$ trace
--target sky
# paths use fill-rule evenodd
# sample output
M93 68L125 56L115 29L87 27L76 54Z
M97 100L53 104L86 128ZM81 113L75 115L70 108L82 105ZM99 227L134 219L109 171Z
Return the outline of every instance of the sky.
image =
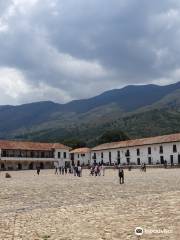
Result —
M158 84L162 85L169 84L179 81L180 73L180 0L174 0L97 0L0 0L0 105L10 104L14 105L38 101L50 100L55 102L64 103L76 99L89 98L110 89L119 88L132 84Z

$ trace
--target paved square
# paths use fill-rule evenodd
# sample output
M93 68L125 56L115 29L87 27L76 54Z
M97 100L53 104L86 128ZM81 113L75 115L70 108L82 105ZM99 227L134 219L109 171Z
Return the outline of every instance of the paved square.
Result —
M62 176L54 175L54 170L43 170L39 176L33 171L10 172L12 179L5 179L4 172L0 172L0 240L38 240L42 239L59 240L112 240L138 239L134 232L135 228L139 226L143 228L145 232L141 239L169 239L176 240L180 239L180 169L155 169L151 170L147 169L147 173L143 173L138 170L125 171L125 185L120 185L119 183L117 170L106 170L105 177L95 177L89 176L89 171L84 169L82 178L77 178L72 175ZM149 231L161 231L168 231L159 233Z

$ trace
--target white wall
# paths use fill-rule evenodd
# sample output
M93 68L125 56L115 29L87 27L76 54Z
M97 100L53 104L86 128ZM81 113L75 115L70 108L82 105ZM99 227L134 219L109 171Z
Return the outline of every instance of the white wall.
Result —
M74 160L75 166L79 160L81 165L83 164L86 165L90 164L91 157L91 153L89 151L88 153L84 153L85 156L82 155L84 154L78 153L74 153Z
M96 160L97 162L101 162L101 153L102 151L104 156L103 159L104 163L109 163L109 152L111 152L111 162L113 163L117 162L117 151L120 151L120 158L121 164L123 164L127 163L127 158L125 154L128 148L130 152L130 162L132 163L136 163L137 165L137 159L140 158L140 162L148 164L148 157L151 157L152 161L152 164L156 164L157 161L161 162L160 161L160 156L163 156L164 158L167 162L169 164L171 163L170 156L173 155L173 158L174 164L178 164L178 155L180 155L180 142L176 142L178 143L167 143L161 144L147 145L132 147L127 148L113 149L98 151L92 151L91 156L91 163L95 162L94 161L93 156L95 152L96 154ZM177 145L177 152L173 154L173 145ZM163 154L160 154L159 151L160 146L163 146ZM148 147L151 147L151 155L148 155ZM137 156L137 151L138 147L140 150L140 156Z
M64 166L66 161L70 161L70 159L69 150L65 149L55 149L54 155L55 165L56 166L62 166L60 167ZM64 158L64 153L66 153L66 158ZM58 157L58 153L60 153L60 158ZM57 163L58 161L58 165Z
M18 161L19 162L27 162L25 161L30 162L51 162L51 161L55 163L55 166L57 162L58 164L58 166L64 166L66 161L70 161L69 154L69 150L65 149L56 149L54 152L54 158L26 158L10 157L1 157L2 162L3 161L6 161L6 164L12 165L13 161L14 163ZM58 158L58 152L60 152L60 158ZM64 153L66 153L66 158L64 158ZM1 155L1 148L0 150L0 157Z

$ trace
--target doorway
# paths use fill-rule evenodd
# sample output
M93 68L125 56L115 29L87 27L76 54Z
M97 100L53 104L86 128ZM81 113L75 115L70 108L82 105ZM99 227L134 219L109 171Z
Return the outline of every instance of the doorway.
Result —
M5 170L5 164L3 163L1 163L1 170Z
M40 162L40 168L43 169L44 169L44 163L42 162Z
M20 163L18 163L18 170L22 170L22 164Z
M164 164L164 157L162 156L160 156L160 160L161 164Z
M175 164L174 163L173 155L171 155L170 158L171 165Z
M29 165L29 170L33 170L34 166L33 162L32 161Z
M109 163L110 167L112 162L111 161L111 152L109 152Z

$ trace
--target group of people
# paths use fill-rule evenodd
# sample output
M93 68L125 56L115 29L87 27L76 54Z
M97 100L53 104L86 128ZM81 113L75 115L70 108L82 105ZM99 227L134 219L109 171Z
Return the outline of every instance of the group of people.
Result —
M104 177L105 175L105 166L104 165L99 163L100 164L93 164L90 169L90 175L95 176L101 176L101 172Z
M57 174L63 175L69 173L71 173L71 168L69 168L62 166L58 166L60 167L55 166L55 175L59 175Z
M74 176L82 177L82 166L79 164L76 165L67 167L65 166L59 166L55 165L55 175L61 174L59 175L65 175L69 173L70 174L74 174ZM103 163L95 163L91 166L90 171L90 175L93 176L105 176L105 167ZM122 184L124 184L124 171L123 167L119 165L118 168L119 183ZM146 172L146 165L144 162L141 166L140 170ZM39 175L41 170L40 167L37 167L37 175ZM131 170L130 166L128 169L129 170Z
M59 175L58 174L60 175L73 174L75 175L73 176L76 176L81 177L82 175L82 167L79 165L75 166L71 166L69 167L63 166L55 166L55 175Z

